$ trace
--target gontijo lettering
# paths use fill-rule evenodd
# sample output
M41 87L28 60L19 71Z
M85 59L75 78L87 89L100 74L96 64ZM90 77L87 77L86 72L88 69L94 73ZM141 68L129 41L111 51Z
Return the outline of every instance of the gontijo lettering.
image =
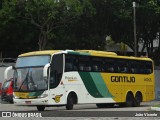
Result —
M111 76L111 82L131 82L135 83L135 77L130 76L132 77L124 76Z

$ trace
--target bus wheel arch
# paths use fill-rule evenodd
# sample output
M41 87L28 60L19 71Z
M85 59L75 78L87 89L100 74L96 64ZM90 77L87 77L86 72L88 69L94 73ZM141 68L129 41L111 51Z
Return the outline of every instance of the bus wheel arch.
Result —
M135 95L134 101L134 105L135 107L139 107L141 102L143 101L143 97L141 92L139 91L137 91Z
M134 96L132 91L128 91L126 95L126 99L125 104L126 107L132 107L134 104Z
M73 109L73 105L78 103L78 98L76 93L72 91L70 92L69 93L67 97L67 101L66 108L68 110L72 110Z

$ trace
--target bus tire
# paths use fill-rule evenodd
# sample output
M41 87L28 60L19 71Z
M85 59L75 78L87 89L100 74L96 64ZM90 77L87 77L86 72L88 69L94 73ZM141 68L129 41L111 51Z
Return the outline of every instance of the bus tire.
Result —
M66 109L68 110L72 110L73 108L74 103L74 99L72 95L73 94L69 94L67 100Z
M139 107L141 102L142 102L142 95L139 91L138 94L137 92L134 100L134 105L135 107Z
M126 99L125 106L128 107L132 107L134 103L134 99L133 94L129 92L126 97Z
M44 111L45 110L45 106L43 105L39 105L41 106L37 106L37 110L40 111Z

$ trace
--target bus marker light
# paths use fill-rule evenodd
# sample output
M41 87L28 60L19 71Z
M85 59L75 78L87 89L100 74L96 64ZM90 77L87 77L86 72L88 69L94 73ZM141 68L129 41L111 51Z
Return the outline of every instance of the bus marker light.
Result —
M63 81L62 80L61 85L63 85Z

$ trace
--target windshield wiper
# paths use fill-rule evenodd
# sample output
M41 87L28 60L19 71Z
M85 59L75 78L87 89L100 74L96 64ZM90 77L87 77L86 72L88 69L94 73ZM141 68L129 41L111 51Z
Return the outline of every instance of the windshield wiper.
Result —
M20 91L22 86L24 83L25 82L29 83L28 82L29 70L28 70L27 74L24 80L19 88L19 92ZM27 85L27 90L28 88L28 83Z
M29 81L31 84L32 85L29 87L33 87L34 90L38 90L37 89L36 85L32 77L32 72L31 70L30 81ZM28 84L29 84L30 83L28 83Z

